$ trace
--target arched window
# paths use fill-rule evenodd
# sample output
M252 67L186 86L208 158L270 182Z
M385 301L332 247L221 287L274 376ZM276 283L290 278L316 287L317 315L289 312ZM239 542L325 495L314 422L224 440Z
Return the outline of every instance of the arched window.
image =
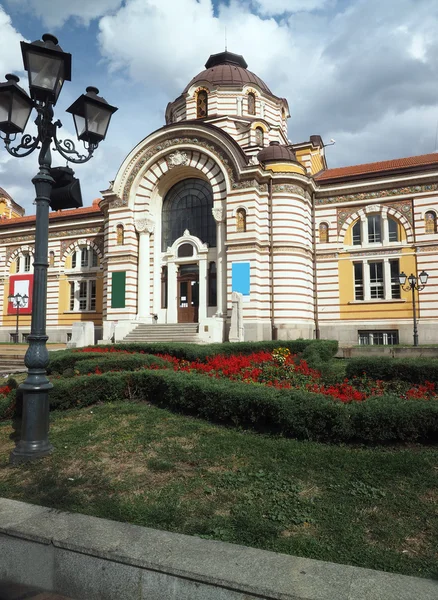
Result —
M389 242L395 242L399 241L399 228L398 223L395 219L388 217Z
M178 257L182 258L185 257L192 257L194 253L194 249L192 244L188 243L185 243L178 247Z
M208 116L208 95L207 91L203 90L200 90L197 94L196 102L197 108L197 118L200 118Z
M217 279L216 262L210 262L208 272L208 306L217 306Z
M55 263L55 253L52 251L50 251L49 256L49 267L54 267Z
M425 233L428 234L435 234L437 231L437 218L435 212L431 211L427 211L425 215Z
M255 95L253 92L249 92L247 96L248 108L248 114L251 115L255 115L256 113L255 103L256 101Z
M361 219L357 220L352 229L352 237L353 245L361 245L362 242L361 237L361 222L360 220Z
M255 137L256 145L260 146L264 146L264 133L262 128L261 127L257 127L255 130Z
M118 224L117 227L117 245L123 245L124 243L124 227L122 224Z
M188 230L190 234L199 238L203 243L207 243L211 247L216 247L216 223L212 214L213 202L213 192L210 184L202 179L190 178L181 181L172 187L164 198L162 212L162 248L163 252Z
M329 228L327 223L324 222L319 225L319 239L320 243L328 243L329 241Z
M239 208L236 212L236 231L239 232L245 232L246 230L246 213L245 209L241 208Z

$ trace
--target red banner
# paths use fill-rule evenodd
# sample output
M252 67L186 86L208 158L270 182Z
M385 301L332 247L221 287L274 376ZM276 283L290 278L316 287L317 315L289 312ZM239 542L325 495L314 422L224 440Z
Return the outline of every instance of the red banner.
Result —
M15 295L18 293L23 296L27 294L28 298L26 305L19 308L19 314L32 314L32 304L33 282L34 277L33 274L21 274L19 275L11 275L9 278L9 295ZM8 302L8 314L17 314L17 308L14 302Z

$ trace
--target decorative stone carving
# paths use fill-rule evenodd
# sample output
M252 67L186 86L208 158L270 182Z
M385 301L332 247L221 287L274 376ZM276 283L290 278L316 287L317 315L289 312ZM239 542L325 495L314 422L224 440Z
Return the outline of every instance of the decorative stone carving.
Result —
M425 184L423 185L415 185L370 192L365 192L329 197L318 198L314 201L316 205L321 205L357 201L372 199L376 198L377 199L394 196L401 195L411 194L415 195L421 193L433 192L438 190L438 184Z
M381 210L381 205L377 204L373 205L370 205L365 208L366 213L371 213L380 212Z
M171 154L166 157L166 161L169 168L169 169L178 166L184 166L188 165L189 161L189 159L188 155L184 152L177 150L177 151Z
M214 218L216 222L223 222L225 219L225 215L226 213L224 208L222 207L216 207L212 209L212 213Z
M288 184L274 184L273 187L273 191L274 193L278 193L282 192L291 193L304 197L305 193L303 189L296 185Z
M155 227L155 223L153 219L151 217L147 217L147 218L136 219L135 222L135 227L137 232L140 233L149 233L149 234L153 233Z

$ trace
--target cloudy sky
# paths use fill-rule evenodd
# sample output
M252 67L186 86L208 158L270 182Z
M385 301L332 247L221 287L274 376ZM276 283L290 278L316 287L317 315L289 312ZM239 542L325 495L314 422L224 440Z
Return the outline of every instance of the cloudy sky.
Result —
M63 111L90 85L96 85L107 101L120 108L113 118L108 136L88 165L75 167L81 181L84 204L89 205L115 176L119 166L132 147L152 131L164 125L164 111L168 101L178 96L188 81L201 70L209 55L223 50L226 28L229 50L244 55L250 68L265 81L276 95L287 97L290 105L289 138L300 143L313 134L320 134L326 143L334 137L336 145L326 149L329 166L334 167L437 151L438 113L438 0L0 0L0 77L9 72L23 76L19 41L36 41L46 32L55 33L63 50L73 54L72 82L66 83L56 109L56 117L63 121L62 132L66 138L74 132L71 116ZM33 190L30 180L36 170L36 156L20 159L10 157L0 145L0 183L31 215ZM54 164L66 164L56 158L54 152Z

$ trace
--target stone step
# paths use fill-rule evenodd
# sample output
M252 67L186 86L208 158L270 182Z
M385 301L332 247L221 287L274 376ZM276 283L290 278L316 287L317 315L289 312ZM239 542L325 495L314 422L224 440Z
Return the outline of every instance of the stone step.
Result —
M176 324L140 324L124 338L123 342L178 342L199 343L198 328L198 323Z

